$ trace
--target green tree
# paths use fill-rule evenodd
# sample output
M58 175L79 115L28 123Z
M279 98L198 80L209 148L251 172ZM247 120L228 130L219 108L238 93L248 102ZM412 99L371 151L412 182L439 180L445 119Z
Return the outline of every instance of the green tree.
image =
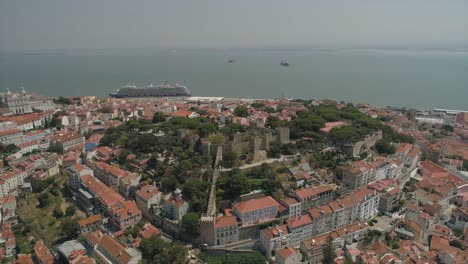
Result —
M267 152L268 157L271 158L279 158L281 154L282 150L281 144L277 143L271 143Z
M56 104L68 105L72 104L72 103L71 99L60 96L59 98L55 99L53 99L53 102Z
M456 247L462 250L465 250L465 246L458 240L452 240L449 242L450 246Z
M122 149L120 152L119 156L119 160L118 158L120 164L124 164L126 162L127 158L132 152L130 152L130 151L126 149Z
M454 127L450 125L444 125L443 124L442 129L448 132L452 132L454 131Z
M62 217L63 215L63 213L60 207L60 205L57 205L54 209L53 214L56 219L57 217L57 219Z
M197 179L199 178L191 177L186 182L183 187L182 191L184 196L185 197L189 198L191 204L191 208L196 212L200 212L205 209L207 205L208 195L207 191L210 186L208 182Z
M257 103L255 102L250 105L257 110L263 110L265 107L266 106L262 103Z
M111 113L113 112L111 107L107 106L105 107L100 108L96 111L98 112L101 113Z
M390 154L388 155L394 154L396 150L395 147L396 146L391 145L390 142L384 139L383 139L376 141L375 147L376 151L380 154Z
M148 160L146 164L149 169L155 169L157 167L158 163L157 156L155 155L151 155L151 156Z
M152 123L160 123L165 121L166 119L166 115L164 113L160 112L155 112L152 119Z
M227 151L229 152L223 153L222 158L222 166L226 168L230 168L233 167L238 159L238 157L236 153L232 151Z
M38 196L39 206L39 207L43 208L49 206L50 204L50 195L47 193L42 193Z
M55 181L55 177L51 177L43 180L36 180L32 181L31 185L33 192L38 193L42 192L44 190Z
M327 241L325 246L323 250L323 257L324 255L323 263L326 264L331 264L335 263L335 258L337 257L335 252L335 248L333 244L333 238L330 234L327 238Z
M278 117L272 116L268 116L267 118L266 127L272 128L272 129L286 125L285 124L285 122L280 120Z
M260 252L256 251L248 253L233 254L230 254L226 255L226 259L224 263L227 264L250 264L265 263L265 258Z
M189 212L182 217L181 225L184 231L191 235L198 238L200 230L200 226L199 222L200 218L199 214L198 214L194 212Z
M66 217L62 222L61 227L61 234L66 237L69 238L73 238L77 236L77 224L78 226L77 220L74 219L70 217Z
M76 210L76 208L72 205L71 205L67 207L65 214L67 216L73 216L75 214Z
M235 109L234 111L234 115L235 115L239 117L247 117L249 114L249 112L246 106L242 105L238 105Z
M226 183L223 188L225 192L226 198L234 198L251 191L249 182L246 176L238 170L236 170L232 172L232 173L226 182Z
M188 257L187 259L188 252L187 248L182 244L178 243L175 243L170 247L162 252L158 257L153 259L153 262L159 264L164 264L168 263L177 264L184 264L188 263Z
M152 260L164 250L164 248L168 247L168 244L159 236L153 235L153 236L147 239L143 239L141 242L139 249L141 250L143 259L151 261Z
M246 129L243 125L236 123L229 123L220 129L221 132L226 135L231 135L240 132L245 132L246 130Z

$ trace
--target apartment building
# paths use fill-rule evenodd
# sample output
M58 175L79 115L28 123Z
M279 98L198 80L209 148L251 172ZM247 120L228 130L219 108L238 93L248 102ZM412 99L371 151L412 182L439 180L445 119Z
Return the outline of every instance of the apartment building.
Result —
M344 227L325 234L324 234L310 238L301 242L300 249L303 254L306 258L307 263L312 264L317 264L322 263L323 257L323 250L327 243L327 239L331 236L333 239L333 244L337 247L342 247L346 244L355 243L352 241L359 241L363 240L367 232L368 226L366 222L362 222L349 225Z
M0 131L0 143L6 145L12 144L17 145L18 145L24 142L25 137L22 131L21 131L17 129L10 129L6 130Z
M287 247L287 248L277 250L275 256L275 264L294 264L301 263L302 256L300 252L300 251L297 250L291 247Z
M111 207L111 212L109 218L111 225L121 230L125 230L129 227L131 227L138 223L142 218L142 211L137 208L136 203L132 200L122 201L117 203Z
M356 161L347 166L342 167L343 173L342 181L344 185L349 190L353 190L362 187L366 186L370 183L377 180L382 180L387 178L388 170L389 166L387 160L381 157L375 159L372 161Z
M408 143L402 143L400 144L399 144L395 152L395 156L400 158L403 160L405 167L410 168L416 168L418 162L419 162L421 150L417 145L415 145Z
M85 142L85 137L80 134L79 134L73 132L69 133L64 133L58 134L51 136L50 142L50 146L55 147L57 147L61 149L65 152L67 152L74 149L80 149L84 148Z
M135 200L138 207L142 212L143 216L148 219L152 219L154 215L153 210L153 206L158 206L161 202L161 193L158 189L158 188L152 185L146 185L136 192L135 196Z
M384 180L382 181L377 181L370 184L368 187L369 188L381 193L378 210L382 212L388 214L398 204L399 200L400 189L398 184L394 181L390 180Z
M79 189L81 180L81 176L88 174L89 175L94 176L94 172L88 167L84 165L79 164L75 164L67 168L69 180L68 178L68 185L72 190L76 191Z
M79 221L78 222L79 231L82 236L86 235L95 231L101 228L103 224L103 222L102 218L100 214L96 214Z
M299 217L291 219L287 221L287 226L290 236L290 245L294 246L298 246L302 240L312 236L312 221L311 217L307 214L304 215Z
M24 183L24 180L27 176L26 172L21 170L15 169L14 170L7 172L1 172L0 175L0 197L5 197Z
M271 220L277 217L279 207L279 203L274 199L270 196L265 196L267 197L263 197L235 203L233 207L233 213L238 216L241 221L243 226L254 224L267 220Z
M284 198L279 201L280 203L281 204L286 207L288 213L288 217L289 219L294 218L296 218L302 215L302 203L297 200L296 198L287 197L285 198Z
M189 203L183 199L181 192L181 190L177 188L174 192L168 195L164 195L163 197L164 201L162 207L162 209L170 219L175 220L181 220L184 215L189 211Z
M89 234L85 237L88 244L93 250L93 256L96 260L97 263L110 264L110 263L123 264L139 264L142 260L142 255L140 251L134 248L125 246L115 239L109 235L104 233L100 230L94 232Z
M260 231L260 237L261 249L265 254L268 259L275 256L276 250L284 248L290 245L290 234L286 224L281 226L277 225L273 227L269 227Z
M328 203L332 201L334 197L334 193L332 188L328 185L316 185L318 186L313 186L293 191L291 196L297 199L301 204L301 211L304 212L314 207L320 206L324 204Z
M222 216L215 219L215 233L216 245L224 245L232 243L239 241L239 224L235 216Z

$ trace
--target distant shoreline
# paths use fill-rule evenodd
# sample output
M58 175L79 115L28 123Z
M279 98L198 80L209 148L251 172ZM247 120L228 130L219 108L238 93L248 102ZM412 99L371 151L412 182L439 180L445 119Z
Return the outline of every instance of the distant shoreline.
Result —
M49 49L27 50L0 50L0 56L29 55L55 55L71 53L84 53L88 52L93 53L101 53L117 51L140 51L145 52L149 51L166 52L327 52L350 51L393 51L424 52L436 51L451 52L468 52L468 47L459 46L461 47L263 47L215 48L214 47L208 48L107 48L71 49Z

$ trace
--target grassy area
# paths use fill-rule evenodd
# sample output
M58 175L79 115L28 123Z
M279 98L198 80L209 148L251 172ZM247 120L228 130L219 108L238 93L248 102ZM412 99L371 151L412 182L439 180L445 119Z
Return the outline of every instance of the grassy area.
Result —
M65 185L67 178L63 176L58 176L53 182L39 193L25 193L23 197L19 199L18 206L18 214L25 225L24 232L24 237L28 237L32 235L37 238L43 239L46 245L54 245L60 243L72 233L69 228L72 221L77 221L86 215L78 209L75 214L71 216L65 216L66 208L72 205ZM47 197L46 204L40 205L41 197L39 196ZM24 250L27 250L26 245Z

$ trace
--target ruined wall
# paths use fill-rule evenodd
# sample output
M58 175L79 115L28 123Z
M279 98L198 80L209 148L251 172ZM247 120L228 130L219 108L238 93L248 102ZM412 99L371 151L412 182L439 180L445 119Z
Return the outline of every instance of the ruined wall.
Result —
M359 156L361 153L363 147L366 146L367 150L374 146L377 141L381 139L382 139L382 131L379 131L375 133L371 135L370 135L363 140L357 142L352 144L347 144L342 146L342 151L352 156Z

